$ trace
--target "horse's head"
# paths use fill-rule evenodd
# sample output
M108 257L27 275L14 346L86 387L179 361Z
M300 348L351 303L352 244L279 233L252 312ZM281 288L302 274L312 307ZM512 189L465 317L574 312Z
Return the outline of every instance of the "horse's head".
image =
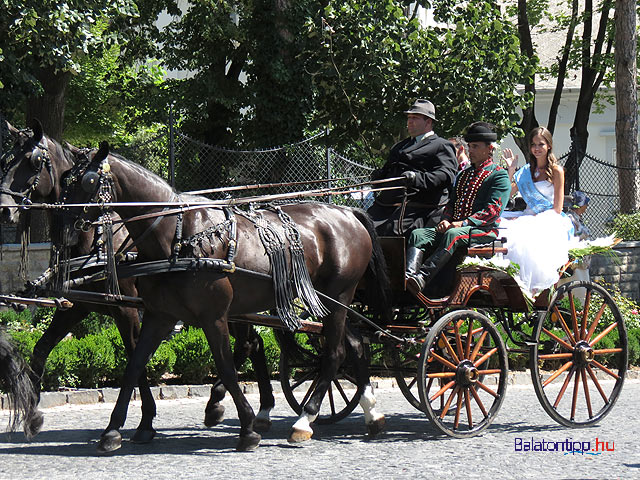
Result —
M86 232L90 230L93 222L105 213L103 204L112 200L113 188L108 160L109 152L109 146L107 142L102 142L99 149L88 154L81 150L82 158L77 161L71 170L66 173L62 180L63 189L59 200L64 204L69 205L59 218L60 223L54 223L52 230L53 241L65 243L69 245L76 245L78 238L78 232L82 231ZM61 238L55 237L62 234ZM73 206L79 204L83 206Z
M42 126L39 121L34 120L30 130L17 130L7 122L8 129L15 141L13 148L1 157L0 162L1 179L0 188L0 220L4 223L17 223L21 206L25 207L32 203L32 199L41 200L48 197L52 193L55 183L52 167L50 149L55 144L43 132Z

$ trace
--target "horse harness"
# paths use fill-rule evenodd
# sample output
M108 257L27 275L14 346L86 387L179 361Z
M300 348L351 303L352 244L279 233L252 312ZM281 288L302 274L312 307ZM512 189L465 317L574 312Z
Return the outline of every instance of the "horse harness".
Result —
M39 184L43 167L45 167L50 176L52 185L55 185L55 179L53 173L51 158L49 152L47 139L43 136L41 141L31 149L30 165L35 173L32 180L26 183L26 188L21 192L17 192L0 186L0 193L21 199L22 206L27 207L31 205L30 197L37 188ZM11 168L17 163L21 161L21 157L16 152L21 149L23 145L17 145L1 157L0 162L3 178ZM21 130L20 135L27 135L30 130Z
M296 224L279 206L268 204L257 207L251 203L247 212L237 206L223 207L225 220L187 237L183 237L183 212L165 208L142 234L129 243L130 235L117 252L113 251L113 225L108 204L113 198L113 182L107 158L97 169L90 169L92 162L87 152L83 152L83 159L76 163L63 182L64 189L60 199L63 204L68 201L73 189L79 184L83 190L91 195L89 203L95 203L100 209L94 245L99 264L104 265L104 275L95 274L84 278L88 280L107 279L108 293L119 294L117 283L118 275L134 276L177 270L214 270L230 274L236 272L235 258L238 244L237 216L242 216L253 224L269 259L277 312L285 327L293 331L301 326L300 320L295 312L294 303L296 296L313 316L324 317L330 312L320 300L312 284L305 260L300 233ZM136 271L136 263L129 264L125 270L117 266L117 260L124 260L133 248L154 231L162 219L176 214L176 227L174 235L172 253L165 263L164 269L156 262L149 262L143 269L152 269L147 273ZM69 270L61 267L58 272L58 286L78 285L77 280L70 279ZM93 223L85 220L80 213L72 224L74 229L88 231ZM273 223L264 217L266 210L275 213L281 224L284 234L284 240ZM224 245L226 252L224 259L208 258L214 252L216 240ZM68 255L58 255L54 258L69 265ZM290 264L287 264L286 247L288 243ZM63 245L51 246L59 252ZM251 270L239 269L246 274Z

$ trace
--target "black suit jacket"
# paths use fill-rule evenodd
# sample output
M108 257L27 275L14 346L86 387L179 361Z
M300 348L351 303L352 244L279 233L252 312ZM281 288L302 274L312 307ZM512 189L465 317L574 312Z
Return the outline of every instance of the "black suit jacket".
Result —
M449 195L458 167L453 143L434 134L425 138L420 142L413 144L411 138L405 139L393 146L390 152L388 160L383 167L383 178L390 178L400 176L406 171L412 171L416 173L416 186L408 188L407 192L409 201L435 206L444 205L449 201ZM383 205L387 205L401 202L403 198L403 190L388 190L380 192L377 202Z

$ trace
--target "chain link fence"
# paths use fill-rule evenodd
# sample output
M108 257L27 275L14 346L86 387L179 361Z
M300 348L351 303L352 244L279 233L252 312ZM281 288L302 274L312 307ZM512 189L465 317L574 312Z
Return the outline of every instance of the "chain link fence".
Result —
M574 180L571 191L579 190L588 196L589 202L582 219L589 230L592 238L600 237L612 234L625 239L640 239L640 213L624 215L619 214L621 209L620 180L622 176L626 177L624 185L632 186L629 190L621 192L635 198L632 202L635 206L635 211L638 212L638 194L640 190L640 169L636 167L621 167L586 153L582 159L570 157L578 155L573 148L559 159L560 163L565 166L565 176L571 175ZM571 168L577 173L572 174Z

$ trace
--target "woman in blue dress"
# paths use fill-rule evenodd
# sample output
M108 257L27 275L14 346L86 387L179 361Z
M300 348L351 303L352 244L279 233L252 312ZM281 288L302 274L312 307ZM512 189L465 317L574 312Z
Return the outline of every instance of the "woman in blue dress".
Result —
M517 159L509 149L505 149L504 154L512 184L512 196L519 192L527 204L527 208L521 212L504 212L501 224L501 235L507 238L507 258L520 266L519 278L522 286L533 296L556 283L559 278L558 269L568 261L568 252L573 232L572 222L562 211L564 196L564 170L558 163L552 150L553 142L551 133L544 127L538 127L530 132L530 152L527 163L516 172Z

